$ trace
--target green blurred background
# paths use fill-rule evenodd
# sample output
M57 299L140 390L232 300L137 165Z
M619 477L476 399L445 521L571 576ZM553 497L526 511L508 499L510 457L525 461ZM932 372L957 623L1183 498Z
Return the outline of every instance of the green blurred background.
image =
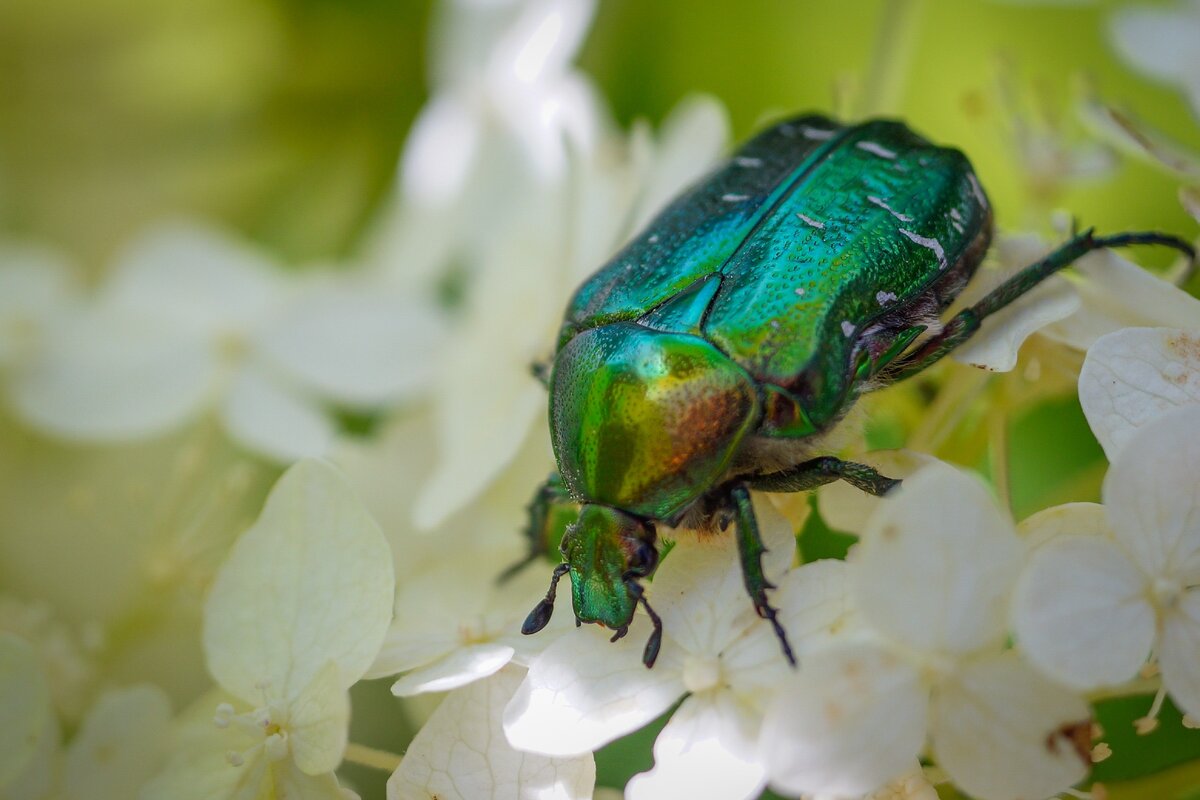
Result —
M145 221L165 213L194 213L223 220L293 259L325 258L350 252L391 184L406 130L426 96L426 38L433 11L428 0L4 0L0 10L0 229L64 246L94 270ZM1153 226L1188 230L1191 225L1175 201L1172 181L1145 166L1125 163L1113 180L1070 188L1065 194L1034 185L1012 165L1014 113L1059 127L1069 138L1080 133L1071 108L1080 81L1191 145L1200 145L1200 132L1177 91L1142 80L1119 62L1106 41L1107 22L1116 3L1056 4L913 0L691 2L687 0L604 0L580 60L623 124L639 116L658 121L683 95L709 91L726 103L739 138L769 113L805 108L829 110L871 110L903 116L930 137L962 147L973 159L998 207L1000 225L1025 228L1048 206L1065 205L1087 222L1108 228Z

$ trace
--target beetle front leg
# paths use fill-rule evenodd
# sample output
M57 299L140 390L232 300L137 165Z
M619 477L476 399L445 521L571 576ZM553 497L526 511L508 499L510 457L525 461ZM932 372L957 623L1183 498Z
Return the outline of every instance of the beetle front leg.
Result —
M768 601L766 591L775 588L766 578L762 566L762 558L766 551L761 539L748 488L743 484L737 484L730 491L730 500L732 504L736 529L737 545L741 563L745 587L759 616L770 622L781 645L784 654L791 666L796 666L796 661L785 630L777 618L777 611Z
M554 534L561 526L555 524L560 514L570 511L578 512L578 504L569 494L559 475L556 471L539 488L527 507L528 522L524 532L528 546L527 555L505 569L496 580L501 583L510 579L528 565L551 553L551 545Z
M927 340L911 353L895 361L881 372L876 381L882 386L899 381L925 370L971 338L979 329L984 319L1004 308L1031 290L1048 277L1093 251L1131 245L1160 245L1173 248L1185 254L1194 262L1196 257L1195 251L1189 243L1177 237L1151 232L1138 232L1119 234L1106 237L1095 237L1092 229L1076 236L1038 262L1022 270L981 299L978 303L960 312L949 321L939 334Z
M842 480L872 495L881 496L900 484L900 480L882 475L872 467L855 462L845 461L832 456L823 456L803 462L783 471L756 476L746 479L752 489L769 492L789 492L808 491L837 480Z

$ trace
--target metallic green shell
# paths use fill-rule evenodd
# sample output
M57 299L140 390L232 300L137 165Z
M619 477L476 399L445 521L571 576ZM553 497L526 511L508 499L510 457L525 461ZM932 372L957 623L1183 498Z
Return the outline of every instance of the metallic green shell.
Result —
M670 205L618 255L580 288L567 310L560 338L560 349L581 331L619 320L637 320L650 327L697 333L731 357L760 384L782 388L774 399L798 399L803 423L780 435L806 435L834 420L852 399L858 358L866 337L884 325L893 340L905 327L905 308L965 261L967 274L981 255L991 230L989 204L967 160L959 151L932 145L897 122L875 120L844 128L822 117L806 116L777 124L753 139L713 174Z
M686 506L721 477L741 441L760 417L759 397L753 380L746 372L707 341L695 335L657 331L633 323L616 323L588 330L573 338L557 356L551 387L551 433L561 476L574 497L656 519L664 518Z

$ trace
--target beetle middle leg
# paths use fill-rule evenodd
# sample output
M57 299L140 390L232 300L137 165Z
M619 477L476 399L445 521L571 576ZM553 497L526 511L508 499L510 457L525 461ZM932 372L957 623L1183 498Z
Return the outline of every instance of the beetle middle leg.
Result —
M922 343L911 353L895 361L881 372L876 382L883 385L902 380L926 369L963 344L978 331L984 319L1006 307L1050 276L1093 251L1131 245L1161 245L1176 249L1195 261L1196 253L1188 242L1178 237L1152 232L1132 232L1097 238L1090 229L1073 238L1037 262L1014 275L975 304L953 316L940 333Z
M769 621L781 645L784 655L792 666L796 666L796 660L782 624L777 620L777 610L768 602L766 591L775 588L767 579L762 568L762 557L766 551L760 535L748 488L744 483L737 483L729 490L729 498L732 508L736 530L737 544L746 589L759 616Z
M843 480L861 490L873 495L882 496L900 484L900 480L882 475L872 467L855 462L845 461L832 456L822 456L801 463L781 471L751 477L746 479L752 489L769 492L789 492L808 491L837 480Z

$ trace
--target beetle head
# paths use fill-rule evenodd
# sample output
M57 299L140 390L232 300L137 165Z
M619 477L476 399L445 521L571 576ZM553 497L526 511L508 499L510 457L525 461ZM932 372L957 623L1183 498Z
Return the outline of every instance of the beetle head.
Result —
M573 607L577 623L596 623L615 631L613 641L624 636L640 601L654 624L654 630L644 652L643 661L650 667L655 661L661 640L661 623L645 601L639 579L650 574L657 564L656 534L652 526L618 509L585 503L575 524L569 527L562 543L563 564L556 568L547 597L537 605L523 624L522 633L530 634L541 630L551 619L557 581L565 573L570 572Z

